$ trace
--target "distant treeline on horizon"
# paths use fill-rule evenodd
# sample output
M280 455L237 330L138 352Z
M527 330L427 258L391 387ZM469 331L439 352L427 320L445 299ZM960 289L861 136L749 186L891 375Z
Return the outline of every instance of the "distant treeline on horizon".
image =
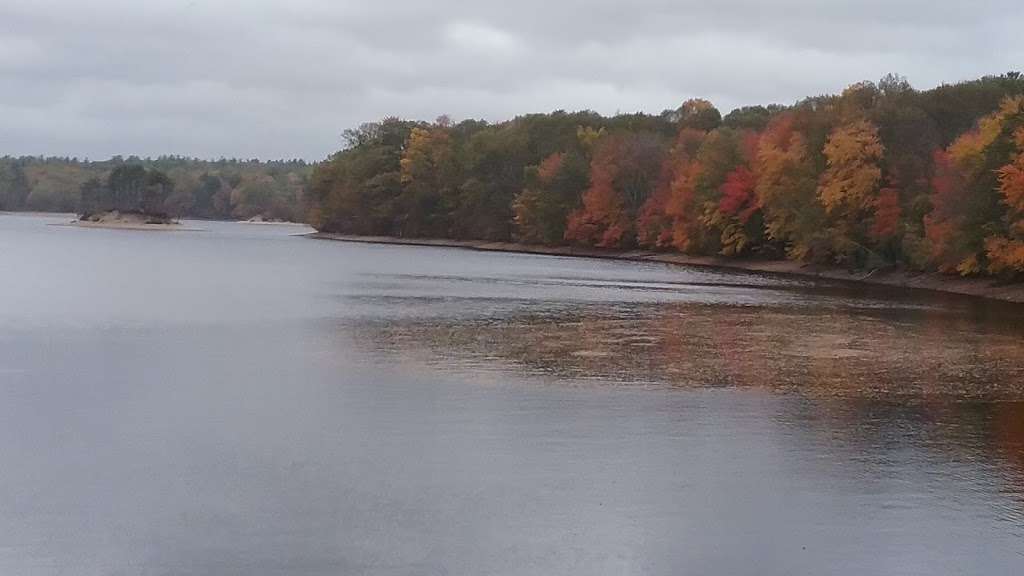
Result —
M859 268L897 266L970 275L985 274L1013 277L1024 274L1024 76L1014 72L918 91L899 75L851 85L840 95L813 96L795 104L741 107L723 117L709 101L694 99L659 115L627 114L605 117L593 112L532 114L495 124L472 120L454 123L444 116L432 123L387 118L345 132L346 147L315 167L310 186L310 222L321 231L350 234L470 239L621 249L636 248L733 257L784 258Z
M162 156L157 158L117 157L102 161L82 160L73 158L24 156L0 158L0 211L81 212L90 210L89 202L83 203L82 192L93 190L96 181L105 183L118 168L140 167L167 179L160 207L149 208L172 216L217 219L247 219L256 216L272 219L305 221L308 210L306 190L314 165L302 160L265 161L232 159L206 160L177 156Z

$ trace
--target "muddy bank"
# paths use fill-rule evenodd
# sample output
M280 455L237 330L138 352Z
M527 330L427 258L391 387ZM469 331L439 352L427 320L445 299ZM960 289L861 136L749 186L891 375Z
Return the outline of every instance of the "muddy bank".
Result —
M857 271L853 272L838 268L817 266L793 261L775 261L741 260L635 250L624 251L589 249L580 247L531 245L510 242L466 241L442 239L411 239L377 236L357 236L317 232L306 235L311 238L351 242L463 248L473 250L629 260L751 271L844 281L936 291L980 297L1011 302L1024 303L1024 283L1006 284L1002 285L989 278L964 278L933 273L917 273L900 270Z

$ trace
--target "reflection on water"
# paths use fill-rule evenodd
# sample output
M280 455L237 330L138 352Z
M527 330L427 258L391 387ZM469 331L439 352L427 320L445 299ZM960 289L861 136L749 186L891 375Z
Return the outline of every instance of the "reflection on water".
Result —
M0 217L0 574L41 575L632 574L1019 574L1024 561L1024 322L1022 308L951 297L656 265L421 248L348 245L292 237L294 228L201 223L205 233L157 234L47 227L45 217Z
M451 371L510 370L560 381L594 380L617 385L627 383L677 387L758 387L810 396L844 396L860 398L947 397L953 399L1024 400L1024 326L1018 309L998 304L959 301L960 308L943 306L950 299L908 303L851 297L849 288L814 289L786 284L754 292L740 284L677 284L663 301L650 303L646 292L668 290L665 284L607 282L600 285L618 293L602 301L540 301L502 294L482 295L478 287L507 283L487 278L471 289L451 289L449 295L418 295L412 280L392 281L385 279L360 285L362 292L346 297L361 308L378 311L344 323L344 332L358 334L354 341L368 352L411 359ZM419 278L429 284L450 282L449 278ZM573 282L573 288L596 286L595 282Z

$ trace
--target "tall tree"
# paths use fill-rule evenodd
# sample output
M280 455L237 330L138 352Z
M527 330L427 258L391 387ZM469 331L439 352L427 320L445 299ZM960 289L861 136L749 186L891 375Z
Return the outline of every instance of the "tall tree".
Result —
M829 220L828 230L832 245L833 258L842 263L848 263L862 256L868 239L865 221L875 213L882 174L880 163L883 153L883 147L879 139L876 126L864 119L858 119L838 127L831 133L823 151L827 161L827 167L820 179L817 193Z
M769 125L759 141L756 168L758 175L756 190L760 204L764 210L766 233L769 239L784 246L787 254L796 259L802 259L812 254L815 235L820 233L824 216L816 197L816 170L804 135L796 129L795 118L788 114L775 118Z
M875 126L866 120L858 120L835 129L825 146L824 151L828 164L818 187L818 196L828 214L846 220L858 219L874 205L882 175L879 164L883 151Z

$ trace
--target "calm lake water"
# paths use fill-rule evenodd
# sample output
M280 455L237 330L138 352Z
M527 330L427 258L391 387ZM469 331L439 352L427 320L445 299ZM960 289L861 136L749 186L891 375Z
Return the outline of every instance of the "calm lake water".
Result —
M67 218L0 215L0 575L595 575L1024 574L1024 307L960 298L651 264L318 241L295 236L305 228L194 222L201 232L132 232L49 226Z

